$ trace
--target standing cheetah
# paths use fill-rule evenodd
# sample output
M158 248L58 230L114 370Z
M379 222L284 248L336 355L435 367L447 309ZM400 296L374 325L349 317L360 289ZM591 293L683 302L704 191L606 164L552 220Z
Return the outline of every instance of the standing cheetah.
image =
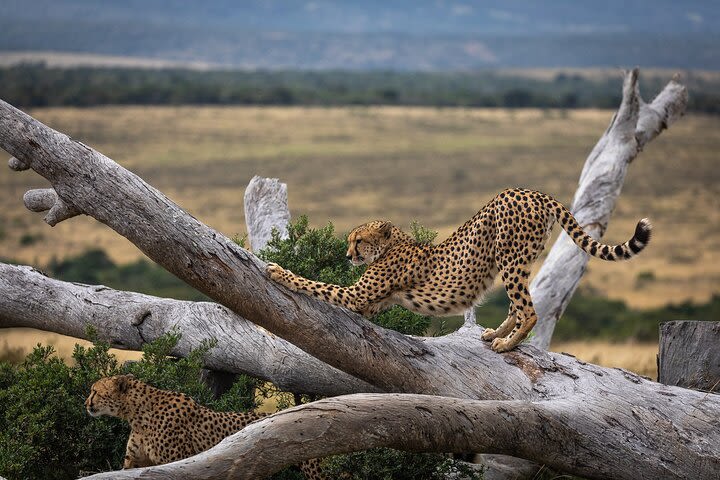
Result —
M94 384L84 405L91 416L110 415L130 422L131 430L127 445L123 468L132 468L157 465L172 462L198 454L214 446L226 437L241 430L247 425L268 414L253 412L215 412L199 404L185 394L161 390L135 379L132 375L118 375L101 379ZM325 480L318 458L301 463L299 467L308 480Z
M482 335L483 340L492 341L491 348L497 352L509 351L524 340L536 323L537 317L528 288L531 266L542 250L556 220L579 247L592 256L609 261L629 259L641 251L650 241L651 225L646 218L638 223L633 238L621 245L612 246L599 243L584 232L568 209L547 194L524 189L508 189L499 194L447 239L437 246L417 244L406 234L387 221L372 221L356 228L349 233L347 257L354 265L368 264L368 269L354 285L344 287L307 280L272 263L267 266L269 277L290 289L307 294L371 317L394 304L399 304L422 315L449 315L458 314L478 303L499 272L511 303L507 319L496 329L486 329Z

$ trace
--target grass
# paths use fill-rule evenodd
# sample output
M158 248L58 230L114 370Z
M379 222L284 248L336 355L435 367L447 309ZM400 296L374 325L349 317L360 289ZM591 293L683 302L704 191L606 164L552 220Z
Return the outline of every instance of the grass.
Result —
M570 353L583 361L608 367L623 368L648 377L657 380L657 365L656 358L659 346L655 343L613 343L602 341L576 341L574 342L561 342L551 344L550 351Z

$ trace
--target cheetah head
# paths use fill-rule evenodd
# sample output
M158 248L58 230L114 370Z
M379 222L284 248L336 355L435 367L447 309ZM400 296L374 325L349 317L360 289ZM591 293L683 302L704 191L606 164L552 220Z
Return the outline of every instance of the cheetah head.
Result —
M391 240L393 227L391 223L386 221L373 221L357 227L352 230L348 236L348 249L346 255L347 259L355 266L365 264L369 265L379 258L386 252Z
M134 378L132 375L118 375L116 376L102 378L93 384L89 395L85 402L85 408L91 416L96 417L103 415L114 416L120 416L121 411L124 404L125 396L129 389Z

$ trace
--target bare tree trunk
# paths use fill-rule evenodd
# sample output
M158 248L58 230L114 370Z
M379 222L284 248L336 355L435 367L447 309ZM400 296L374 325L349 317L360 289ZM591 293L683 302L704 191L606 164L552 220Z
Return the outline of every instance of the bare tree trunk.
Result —
M623 101L619 110L614 116L608 128L586 160L572 206L571 211L585 231L596 239L602 238L623 185L628 166L642 150L644 146L683 115L687 104L687 92L684 86L672 80L650 105L644 102L639 93L637 68L626 75L623 90ZM530 286L531 294L539 317L530 343L544 349L549 347L556 323L569 303L585 270L589 256L575 245L566 232L562 232Z
M408 337L376 326L353 313L286 290L265 278L263 262L190 216L155 189L99 153L52 130L5 103L0 103L0 146L16 156L11 168L31 168L49 180L57 196L53 205L60 213L51 220L79 213L90 215L121 233L162 266L243 317L280 336L324 362L383 391L428 394L433 396L364 396L324 400L273 416L201 455L166 466L112 474L148 478L251 478L245 471L252 467L254 474L266 474L303 459L381 445L397 446L407 450L506 453L593 478L715 478L720 456L720 399L693 391L653 383L624 370L602 368L526 345L498 356L478 337L482 329L468 324L455 334L439 338ZM622 110L633 110L640 125L653 125L643 114L636 88L637 71L627 75ZM684 106L684 91L669 84L665 101ZM198 320L199 328L215 333L225 327ZM236 466L221 475L215 465ZM641 127L625 140L634 144Z
M276 179L272 179L255 176L251 180L246 188L244 199L245 218L252 249L253 252L259 252L271 238L273 228L279 231L281 238L287 238L287 226L290 220L290 214L287 195L287 185Z
M716 432L699 443L691 437L696 433L717 429L720 403L696 402L694 414L674 423L694 432L688 437L674 429L666 430L673 406L658 411L644 406L628 405L627 400L619 396L606 397L602 400L580 394L569 398L542 402L520 401L482 401L433 396L400 394L359 394L322 400L283 411L247 427L210 450L190 459L156 467L95 475L87 478L102 479L179 478L213 479L217 478L250 479L264 478L281 468L313 456L317 457L333 453L343 453L380 446L420 452L479 451L509 454L534 460L560 471L568 471L591 478L648 479L693 478L715 480L720 469L720 433ZM656 456L653 448L671 443L676 448L671 456ZM661 394L668 395L686 391L678 388L665 387ZM615 425L624 425L628 430L619 436ZM638 388L631 390L645 400L648 396ZM578 415L579 408L587 413ZM284 452L279 460L277 452Z
M706 321L672 321L661 324L660 331L660 341L658 359L658 381L665 384L711 392L720 393L720 322Z

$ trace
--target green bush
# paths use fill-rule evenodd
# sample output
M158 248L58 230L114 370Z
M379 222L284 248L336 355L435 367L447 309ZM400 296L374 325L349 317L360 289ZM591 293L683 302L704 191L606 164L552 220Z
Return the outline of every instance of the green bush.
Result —
M324 471L332 478L345 478L355 480L414 480L418 479L429 480L443 480L447 478L478 480L482 479L482 474L474 471L469 467L443 454L420 454L405 452L387 448L375 448L367 451L335 456L329 458L323 462Z
M160 388L184 392L199 402L217 410L246 410L255 407L254 390L257 381L241 375L231 389L218 399L214 399L208 387L199 380L203 357L213 345L208 341L190 352L186 358L177 359L169 356L181 336L172 332L145 346L142 359L124 366L119 365L115 356L108 352L109 344L97 341L90 349L76 345L73 355L73 365L68 365L55 355L52 348L38 345L19 366L0 361L0 475L12 479L74 479L82 472L106 471L120 468L130 428L125 421L109 417L93 418L85 413L84 403L92 384L100 378L121 373L133 373L137 378Z
M11 479L75 479L81 471L96 471L119 467L124 451L124 443L118 439L126 439L130 429L120 420L109 418L92 419L85 411L83 403L92 383L104 375L118 373L117 361L107 351L107 345L100 344L90 349L76 348L73 356L76 363L72 368L55 356L52 347L37 346L21 365L16 367L8 363L0 363L0 474Z
M23 233L18 241L21 246L29 246L33 245L39 241L43 238L42 234Z

